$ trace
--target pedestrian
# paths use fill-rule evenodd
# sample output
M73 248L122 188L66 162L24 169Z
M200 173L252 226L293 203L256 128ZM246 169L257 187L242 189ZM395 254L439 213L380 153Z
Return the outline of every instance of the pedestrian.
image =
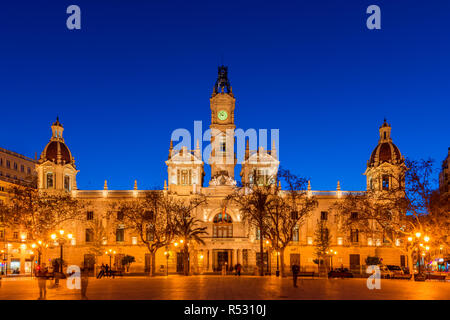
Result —
M293 283L294 287L298 287L297 284L297 280L300 269L300 267L295 263L294 263L291 268L292 270L293 279Z
M105 272L106 276L108 276L109 278L110 274L109 271L110 273L110 268L108 264L106 264L105 268Z
M45 300L46 298L46 283L48 275L48 270L44 263L43 265L38 267L39 268L36 274L37 282L38 280L39 291L40 295L38 299L41 300Z
M88 300L87 296L86 295L88 285L88 281L89 271L87 267L86 266L80 270L81 274L80 273L81 287L81 299L84 300Z
M239 277L241 275L241 271L242 267L241 264L238 263L236 266L236 272Z
M97 279L101 279L102 275L103 277L105 273L105 266L102 262L101 269L98 274L97 277Z

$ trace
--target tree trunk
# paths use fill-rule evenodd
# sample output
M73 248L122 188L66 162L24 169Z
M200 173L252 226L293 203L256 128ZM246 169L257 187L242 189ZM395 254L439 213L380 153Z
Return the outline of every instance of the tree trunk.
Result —
M261 231L260 234L260 254L259 269L260 276L264 276L264 254L263 241L263 237Z
M189 258L188 254L189 252L186 242L184 245L184 249L183 258L184 264L183 262L184 275L187 276L189 275Z
M284 252L285 248L281 248L280 251L280 263L281 277L285 277L286 276L285 271L284 256Z
M150 276L154 276L155 274L155 264L156 260L155 262L156 251L152 251L151 253L151 257L150 262L151 262L150 271Z

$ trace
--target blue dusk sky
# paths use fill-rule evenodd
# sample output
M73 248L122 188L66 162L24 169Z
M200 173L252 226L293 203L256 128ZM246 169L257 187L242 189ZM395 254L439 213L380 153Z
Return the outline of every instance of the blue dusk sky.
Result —
M161 187L167 176L166 165L171 134L176 128L194 129L194 120L203 121L204 131L210 126L209 100L217 75L217 66L222 63L229 67L229 76L236 99L235 120L238 129L280 129L279 155L282 166L310 179L313 190L334 190L339 179L343 190L360 190L365 188L364 170L368 159L378 140L378 129L385 117L392 126L392 139L405 156L413 158L434 158L438 167L445 157L450 143L449 119L450 77L450 1L379 1L318 0L298 1L185 1L119 0L3 1L0 7L0 146L31 157L42 152L51 135L50 126L58 114L65 128L64 136L80 170L77 180L79 189L101 189L106 178L110 189L131 189L136 178L140 189ZM68 30L66 9L71 3L81 7L81 30ZM368 30L366 8L374 3L381 8L381 30ZM204 186L208 185L209 167L205 166L207 173Z

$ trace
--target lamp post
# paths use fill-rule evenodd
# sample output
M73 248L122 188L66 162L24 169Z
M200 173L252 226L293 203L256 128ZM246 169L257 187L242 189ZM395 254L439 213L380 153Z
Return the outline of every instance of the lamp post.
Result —
M65 231L62 229L60 230L59 231L59 236L55 233L51 235L51 239L57 241L60 247L60 272L63 273L63 246L66 241L66 239L64 236ZM67 235L67 239L71 240L73 237L74 236L70 233L68 234Z
M164 254L166 257L166 276L168 276L168 264L170 256L170 252L168 248L168 246L166 246L166 252L165 250Z
M105 251L105 254L109 255L110 262L109 267L110 272L112 269L112 256L116 254L116 253L117 252L112 249L107 250L109 251Z
M418 269L418 273L420 276L421 272L421 256L425 256L425 253L421 254L421 247L425 247L421 240L422 238L422 233L420 232L416 232L414 237L410 236L409 238L408 236L408 242L410 242L413 247L416 247L417 251ZM431 240L429 236L424 236L423 239L424 242L427 243ZM429 250L429 246L426 246L425 249L427 251Z
M278 278L280 274L279 265L279 261L280 253L281 252L277 251L277 266L276 275Z

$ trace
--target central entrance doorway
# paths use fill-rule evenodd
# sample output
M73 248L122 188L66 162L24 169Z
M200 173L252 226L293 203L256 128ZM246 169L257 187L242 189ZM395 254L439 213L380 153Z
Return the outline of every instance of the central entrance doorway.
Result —
M233 265L232 256L232 250L230 249L214 249L213 252L213 270L214 272L218 272L222 271L222 268L226 268L228 272Z

